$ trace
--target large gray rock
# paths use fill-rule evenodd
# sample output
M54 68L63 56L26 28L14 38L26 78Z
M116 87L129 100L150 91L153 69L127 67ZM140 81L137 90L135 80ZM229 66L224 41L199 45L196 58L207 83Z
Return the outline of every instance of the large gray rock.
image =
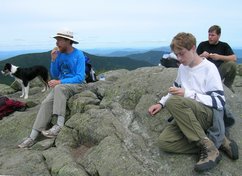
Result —
M16 92L16 90L7 85L3 84L0 84L0 95L12 94Z
M28 101L37 106L30 107L24 112L16 112L0 121L0 135L1 139L0 158L0 174L11 175L70 175L85 176L89 175L96 176L134 176L189 175L240 175L241 159L232 162L227 156L223 154L223 158L216 168L202 174L195 172L193 168L198 156L194 155L171 154L160 151L156 140L167 123L169 115L168 111L164 109L154 117L150 117L147 112L148 107L159 100L159 98L167 93L167 88L171 86L176 76L176 69L172 68L168 69L163 67L148 67L146 68L140 68L132 71L124 70L109 71L105 73L106 80L88 84L84 87L82 92L71 97L68 102L68 111L65 125L56 139L47 139L43 137L38 138L37 142L30 150L20 149L16 147L19 142L30 133L30 132L41 102L49 92L41 93L41 87L31 87ZM241 77L237 77L234 86L235 94L225 87L226 98L236 118L236 123L231 130L230 136L237 141L241 154L241 117L242 111L240 106L242 102L241 95L242 90ZM7 96L23 101L27 101L19 98L20 92L12 93ZM5 88L0 90L0 94L6 94L5 90L9 88L5 86Z

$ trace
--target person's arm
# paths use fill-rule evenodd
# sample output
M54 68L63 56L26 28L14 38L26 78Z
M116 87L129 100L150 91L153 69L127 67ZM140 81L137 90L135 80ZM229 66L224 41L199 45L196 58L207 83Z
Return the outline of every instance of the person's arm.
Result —
M213 64L209 65L211 66L208 65L209 68L206 74L206 81L204 82L205 88L204 93L194 92L196 91L190 90L186 90L185 93L184 97L188 97L193 99L203 104L216 109L221 109L224 107L225 103L225 99L224 92L221 79L218 71L215 65Z
M59 61L58 56L59 58L59 53L58 53L55 59L51 61L50 68L50 72L52 79L59 79L60 72L59 67Z
M163 108L165 107L165 104L168 99L171 95L169 92L167 95L163 96L160 100L160 101L155 104L149 107L151 108L148 109L148 113L152 116L153 116L157 113Z
M149 107L151 108L148 109L148 113L152 116L153 116L160 111L163 107L164 106L160 103L156 103L158 104L155 104Z
M228 44L224 42L220 43L220 47L219 50L223 50L221 51L225 54L218 54L219 52L210 53L205 49L207 44L209 44L205 42L201 42L198 46L196 52L197 50L197 53L200 57L204 57L208 59L209 57L209 59L225 61L232 61L236 62L237 58L229 44Z
M177 76L173 84L173 86L168 89L168 94L162 97L160 101L158 102L164 106L162 107L165 107L166 101L171 97L169 96L176 95L182 96L184 95L183 93L184 89L182 88L181 87L180 69L178 69Z
M209 56L211 58L214 60L230 61L236 62L237 59L236 56L233 51L229 44L224 42L221 42L222 46L223 49L220 50L223 50L223 53L218 52L210 53Z
M232 61L236 62L237 59L235 54L229 55L222 55L214 53L210 53L209 55L209 59L210 58L214 60L230 61Z

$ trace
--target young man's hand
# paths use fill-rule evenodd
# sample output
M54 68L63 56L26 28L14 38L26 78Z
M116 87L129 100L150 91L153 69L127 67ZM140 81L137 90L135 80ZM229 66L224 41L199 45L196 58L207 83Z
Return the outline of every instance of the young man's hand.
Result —
M153 105L148 109L148 113L152 116L153 116L158 112L161 110L162 106L161 104L155 104Z
M185 93L185 89L183 88L174 87L171 87L168 89L169 93L173 94L171 95L176 95L184 97Z

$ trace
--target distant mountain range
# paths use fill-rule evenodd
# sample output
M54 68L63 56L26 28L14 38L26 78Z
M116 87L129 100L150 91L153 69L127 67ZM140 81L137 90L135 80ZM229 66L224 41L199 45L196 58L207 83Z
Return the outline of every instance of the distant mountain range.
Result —
M111 50L107 50L103 51L101 55L92 54L85 52L87 56L91 59L91 62L96 72L101 72L111 70L121 69L125 69L132 70L141 67L147 67L157 65L160 63L160 59L162 58L163 54L169 53L170 51L169 47L164 47L160 48L156 48L151 50L141 49L134 49L116 50L118 51ZM35 65L43 65L48 68L50 64L50 51L45 52L41 52L35 53L33 51L28 54L22 54L0 61L0 69L3 69L4 64L8 62L18 66L25 67L29 67ZM7 76L0 75L0 83L10 84L14 79ZM237 63L240 64L242 63L242 49L233 49L237 57ZM0 56L6 54L5 52L0 52ZM106 56L100 56L105 53L106 53ZM16 54L19 52L12 52Z
M132 59L128 57L111 57L97 56L87 53L85 53L90 59L94 69L97 72L101 72L111 70L122 69L126 69L131 70L142 67L147 67L152 66L154 65L146 61L141 60L137 61ZM0 69L2 70L5 64L5 63L9 63L22 67L29 67L35 65L42 65L46 67L47 68L49 68L51 59L50 56L50 51L39 53L24 54L12 57L11 58L0 61ZM13 80L14 79L9 76L4 76L0 73L0 83L3 84L10 84Z
M148 52L136 54L129 55L126 57L128 57L135 60L140 61L145 61L150 63L154 65L158 65L160 63L160 59L161 59L163 55L168 53L170 52L158 51L148 51Z
M152 52L150 51L161 51L161 54L159 54L158 53L159 57L164 53L166 53L170 52L170 47L166 46L158 48L119 48L121 49L115 48L105 48L89 49L83 50L83 51L91 54L96 56L115 57L133 57L133 59L137 59L138 55L136 58L137 53L140 56L145 53L147 56L147 52L150 53ZM24 54L37 53L46 52L46 50L17 50L15 51L0 51L0 61L6 59L16 56ZM242 48L234 48L233 50L235 53L238 59L238 62L236 63L242 63ZM148 57L152 57L150 56L148 55Z

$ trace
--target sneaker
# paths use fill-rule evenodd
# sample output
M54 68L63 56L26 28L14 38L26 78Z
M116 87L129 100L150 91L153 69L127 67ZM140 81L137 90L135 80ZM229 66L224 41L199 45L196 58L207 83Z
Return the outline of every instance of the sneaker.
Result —
M231 140L226 137L225 137L221 146L220 149L226 153L232 160L237 160L239 157L239 152L238 147L235 141Z
M51 129L40 132L45 136L49 138L53 138L57 136L61 129L62 128L58 125L54 125Z
M24 139L22 143L17 146L20 148L29 148L34 145L35 141L29 137L25 139Z
M203 138L199 143L199 145L201 148L200 158L198 162L196 163L195 168L196 171L205 171L211 169L216 166L216 165L221 159L221 155L218 150L214 144L210 139L206 138Z

